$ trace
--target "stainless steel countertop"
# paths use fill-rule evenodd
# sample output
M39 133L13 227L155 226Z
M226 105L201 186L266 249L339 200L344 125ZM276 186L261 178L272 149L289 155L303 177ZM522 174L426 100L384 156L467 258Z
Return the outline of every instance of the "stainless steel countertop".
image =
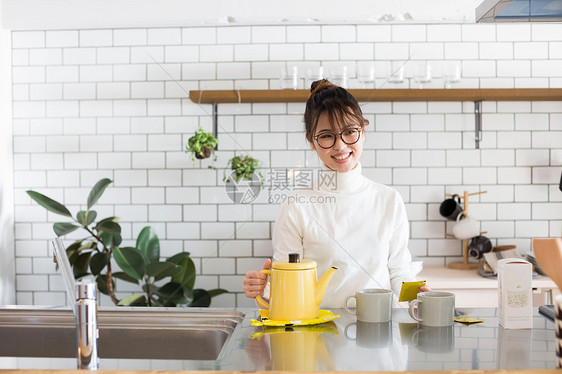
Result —
M332 323L314 326L267 328L251 326L250 319L257 317L257 310L237 309L246 313L244 319L227 342L216 361L148 360L101 359L100 370L224 370L238 371L271 370L401 371L406 370L438 370L551 369L556 368L556 361L554 324L542 317L534 310L534 326L532 330L505 330L497 323L497 310L493 308L466 308L460 310L473 317L484 318L485 322L468 326L456 323L451 328L422 328L412 320L405 309L393 309L393 321L389 324L373 324L357 323L354 317L341 310L332 310L341 316ZM76 369L76 360L61 358L22 358L0 357L0 369Z

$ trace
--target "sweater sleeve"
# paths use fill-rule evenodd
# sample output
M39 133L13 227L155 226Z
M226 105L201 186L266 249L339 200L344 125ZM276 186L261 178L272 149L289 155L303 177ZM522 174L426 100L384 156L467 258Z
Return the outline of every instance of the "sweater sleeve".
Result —
M392 289L397 296L400 292L402 282L409 281L416 281L410 267L411 259L411 255L408 248L409 232L409 226L405 207L401 197L396 191L395 195L396 201L395 209L396 209L395 223L391 235L389 245L389 250L388 267Z

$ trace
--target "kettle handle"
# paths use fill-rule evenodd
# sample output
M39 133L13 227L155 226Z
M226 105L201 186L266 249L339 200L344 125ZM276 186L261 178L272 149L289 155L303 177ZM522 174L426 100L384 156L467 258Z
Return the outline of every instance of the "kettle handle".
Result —
M260 295L256 296L256 303L261 307L267 310L269 310L270 306ZM266 274L271 276L271 270L265 269L263 270L261 270L260 273Z

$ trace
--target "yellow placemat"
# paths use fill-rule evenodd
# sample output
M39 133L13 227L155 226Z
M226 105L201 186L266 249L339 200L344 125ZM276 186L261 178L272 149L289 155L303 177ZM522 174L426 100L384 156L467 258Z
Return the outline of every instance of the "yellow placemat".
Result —
M402 282L402 285L399 297L399 302L406 301L410 301L416 299L418 292L419 294L419 289L421 286L425 286L426 282L427 281L416 281L414 282Z
M259 331L254 332L251 337L251 339L256 339L266 335L274 334L278 334L291 332L298 333L323 333L334 335L338 335L338 331L334 321L330 321L322 324L303 326L265 326Z
M320 310L319 317L315 319L290 321L288 320L283 321L281 320L269 320L269 310L259 310L261 321L253 319L251 321L251 325L256 326L297 326L314 325L323 323L334 320L340 316L338 315L334 315L334 313L328 310Z

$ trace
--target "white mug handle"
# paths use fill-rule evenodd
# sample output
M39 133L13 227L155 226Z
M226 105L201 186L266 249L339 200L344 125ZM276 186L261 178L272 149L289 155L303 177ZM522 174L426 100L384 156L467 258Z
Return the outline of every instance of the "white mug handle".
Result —
M356 336L355 338L351 338L348 334L348 328L353 325L357 325L356 324L355 322L350 324L345 327L344 333L347 339L352 340L356 340Z
M348 304L348 300L352 298L356 298L355 295L351 295L351 296L346 297L344 304L344 308L349 314L356 315L356 312L349 309Z
M418 334L419 334L421 330L420 328L416 328L416 329L412 331L409 337L409 341L410 345L415 346L417 346L418 338Z
M409 306L409 315L415 320L419 322L420 322L424 321L418 317L417 313L414 312L414 307L422 301L418 299L413 299L415 300L410 301ZM419 311L419 308L418 309Z

